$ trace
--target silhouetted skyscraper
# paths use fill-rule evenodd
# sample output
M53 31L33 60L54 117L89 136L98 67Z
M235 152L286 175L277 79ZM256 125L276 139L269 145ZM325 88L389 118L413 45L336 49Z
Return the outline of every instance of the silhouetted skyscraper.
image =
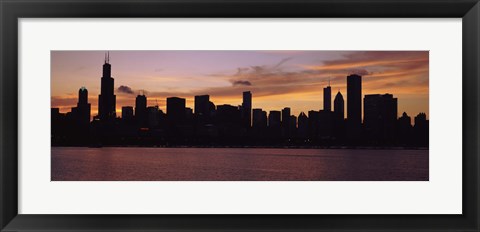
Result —
M290 115L289 124L289 135L291 138L295 136L296 135L297 125L297 117L293 115Z
M111 76L111 66L109 62L109 55L107 52L105 59L103 67L103 75L101 79L101 92L99 96L98 113L99 117L101 121L107 121L115 119L116 115L116 97L114 94L114 80Z
M81 87L79 90L79 97L77 105L77 118L79 123L84 125L89 124L90 120L91 110L91 105L88 101L88 91L85 87Z
M122 121L130 122L133 121L134 115L133 107L131 106L126 106L122 107Z
M318 111L317 111L312 110L308 111L308 135L310 139L315 140L318 138L318 133L320 117L320 112Z
M403 112L402 116L398 119L399 125L402 125L399 127L410 127L410 128L412 127L411 122L411 117L405 112Z
M336 95L334 101L334 111L337 116L337 117L341 117L341 119L344 119L344 100L342 95L339 90L339 92Z
M135 106L135 117L136 121L140 126L145 127L147 126L147 99L145 95L139 95L136 97Z
M374 94L370 95L365 95L364 102L364 119L365 131L366 135L372 142L381 143L391 143L394 139L396 133L397 111L397 98L393 98L393 95L389 94L379 95L381 94Z
M429 120L427 120L426 115L426 114L422 112L417 115L414 120L415 122L414 128L415 138L415 144L419 146L428 146L429 144Z
M290 136L290 122L291 110L289 107L285 107L281 112L282 118L281 117L282 123L281 121L282 126L283 136L288 137Z
M331 89L330 85L324 88L323 89L324 100L323 105L324 105L323 109L326 111L331 111Z
M190 120L191 119L193 118L193 109L188 107L185 108L185 113L186 119Z
M210 105L209 95L202 95L198 96L195 96L194 109L194 111L195 115L202 116L208 116L210 112Z
M269 137L275 139L279 139L282 137L281 116L281 112L279 111L270 111L268 117L268 129Z
M80 105L84 105L88 104L88 91L85 87L81 87L79 90L79 97L78 101L77 106Z
M157 127L159 124L160 115L160 111L158 106L151 106L147 107L147 123L148 127L153 128Z
M335 115L333 111L320 110L318 113L318 121L319 119L318 128L318 136L319 134L321 140L330 140L333 136L334 132L335 120L334 115Z
M261 109L253 109L253 127L256 128L266 128L267 126L267 113Z
M306 138L308 135L308 119L307 115L303 112L301 112L298 117L298 136L301 138Z
M426 114L422 112L420 113L416 116L414 120L415 120L415 125L413 126L418 127L426 127L426 126L428 122L428 120L426 118Z
M223 105L219 105L218 104L216 114L217 112L217 122L221 123L222 124L229 124L228 126L232 126L230 124L236 124L236 126L240 126L241 114L238 107L226 104Z
M333 133L338 142L340 142L344 140L345 136L345 119L344 121L345 116L344 109L345 111L344 100L344 99L340 91L336 94L334 101L334 129Z
M412 139L412 135L413 129L411 123L411 117L408 116L406 112L403 112L402 116L398 119L397 134L397 138L400 145L411 144Z
M250 91L245 91L247 92L243 92L242 112L242 117L245 127L249 128L250 126L251 128L252 106L252 95Z
M173 123L176 124L184 122L186 115L186 100L183 98L173 97L169 97L171 98L167 98L167 118L169 122L169 123Z
M361 123L362 119L361 115L362 93L362 83L360 75L354 74L347 76L347 133L348 138L352 140L357 140L360 138L361 130Z
M269 121L268 127L273 128L275 128L280 127L281 123L281 112L279 111L270 111L269 114L268 119L268 123Z

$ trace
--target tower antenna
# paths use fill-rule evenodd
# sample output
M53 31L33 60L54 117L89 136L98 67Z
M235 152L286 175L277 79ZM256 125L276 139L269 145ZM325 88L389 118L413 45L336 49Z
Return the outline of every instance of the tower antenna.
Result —
M109 51L107 51L108 56L107 57L107 63L109 63Z
M328 86L330 86L330 76L328 79Z
M107 63L107 53L105 53L105 56L104 63Z

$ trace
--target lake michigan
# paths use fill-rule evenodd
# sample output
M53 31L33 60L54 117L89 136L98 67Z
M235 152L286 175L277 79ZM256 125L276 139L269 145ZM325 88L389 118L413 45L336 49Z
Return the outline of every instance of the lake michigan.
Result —
M51 162L51 181L58 181L429 181L429 150L378 150L356 149L314 149L262 148L138 148L112 147L94 148L72 147L52 147Z

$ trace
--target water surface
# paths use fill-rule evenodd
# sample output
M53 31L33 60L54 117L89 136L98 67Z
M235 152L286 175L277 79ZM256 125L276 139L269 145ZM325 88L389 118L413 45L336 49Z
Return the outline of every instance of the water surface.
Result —
M429 177L429 168L428 150L364 150L342 149L287 149L241 148L120 148L116 147L94 148L68 147L52 147L51 172L51 181L391 181L396 180L419 181L427 181Z

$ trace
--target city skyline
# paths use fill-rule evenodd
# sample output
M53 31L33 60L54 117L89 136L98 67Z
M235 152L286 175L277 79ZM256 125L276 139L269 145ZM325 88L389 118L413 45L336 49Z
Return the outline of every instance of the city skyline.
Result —
M122 116L122 107L135 105L135 99L140 92L144 92L148 99L147 106L159 105L160 109L166 112L166 98L171 97L186 98L186 107L195 109L194 98L199 95L209 95L211 101L217 105L228 104L237 106L242 104L242 92L249 91L254 95L250 108L260 108L266 111L281 110L286 107L291 107L291 114L297 116L302 112L306 113L310 110L319 110L324 108L324 88L330 85L332 98L340 91L346 99L346 76L353 73L362 74L362 105L364 95L391 93L398 99L398 114L405 112L413 116L425 111L428 119L428 52L391 52L387 51L377 52L291 51L114 51L109 54L112 67L112 76L115 80L114 91L116 98L116 117ZM101 65L105 51L52 51L52 108L58 108L64 114L77 104L77 93L80 86L86 87L89 92L88 102L91 103L91 117L97 115L100 90ZM158 76L147 74L137 71L154 67L149 62L155 61L161 64L164 59L168 60L162 69L159 65L154 71ZM201 66L218 60L216 68ZM188 67L179 68L184 62L192 64ZM162 56L171 55L161 59L153 55ZM229 61L221 61L226 57L231 57ZM98 53L102 59L97 63ZM95 58L84 59L94 54ZM204 73L193 77L194 73ZM170 60L183 60L178 63ZM333 103L330 97L330 108ZM134 77L137 72L138 79Z

